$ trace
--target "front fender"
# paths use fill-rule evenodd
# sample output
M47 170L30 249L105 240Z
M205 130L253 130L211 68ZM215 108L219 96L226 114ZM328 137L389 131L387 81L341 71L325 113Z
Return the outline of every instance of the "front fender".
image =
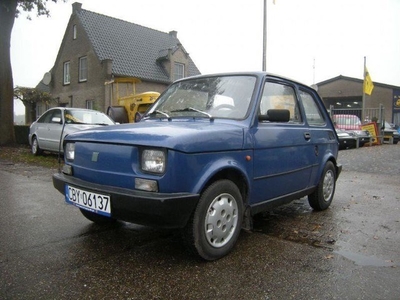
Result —
M205 187L216 177L221 178L219 175L224 173L229 172L228 174L232 175L235 173L241 175L244 179L246 184L250 189L250 180L253 176L253 162L251 159L247 161L246 157L252 157L252 151L248 150L249 151L242 151L238 153L226 154L217 159L204 166L197 179L192 191L197 194L201 194Z

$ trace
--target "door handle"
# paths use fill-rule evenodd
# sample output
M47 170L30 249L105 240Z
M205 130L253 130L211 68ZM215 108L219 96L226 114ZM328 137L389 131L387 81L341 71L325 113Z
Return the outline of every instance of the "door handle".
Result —
M307 132L304 133L304 137L306 140L310 140L311 138L311 134Z

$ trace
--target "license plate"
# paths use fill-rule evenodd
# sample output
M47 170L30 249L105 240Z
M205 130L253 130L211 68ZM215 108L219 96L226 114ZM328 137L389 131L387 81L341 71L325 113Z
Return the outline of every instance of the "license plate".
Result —
M110 196L108 195L96 193L89 191L80 189L69 185L65 185L65 196L66 202L73 205L90 211L99 214L110 217L111 215L111 205Z

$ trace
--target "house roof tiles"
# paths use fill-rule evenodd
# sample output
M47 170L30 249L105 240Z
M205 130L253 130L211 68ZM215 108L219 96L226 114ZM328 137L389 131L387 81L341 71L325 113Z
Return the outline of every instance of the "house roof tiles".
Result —
M176 35L162 32L139 25L82 9L75 11L81 22L85 30L99 60L110 59L113 61L112 68L113 75L122 76L137 77L141 79L166 83L170 83L171 81L167 73L162 66L157 60L170 49L172 50L181 45L179 40ZM201 74L189 56L188 76Z

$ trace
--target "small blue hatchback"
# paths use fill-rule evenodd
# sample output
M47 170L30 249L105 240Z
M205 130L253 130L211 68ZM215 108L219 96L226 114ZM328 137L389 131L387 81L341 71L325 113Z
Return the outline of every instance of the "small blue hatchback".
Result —
M307 86L282 77L260 72L246 73L234 73L196 76L176 81L166 89L138 123L117 125L78 132L67 136L64 141L65 163L61 172L53 175L53 186L65 196L65 201L77 207L87 219L102 224L120 220L150 226L181 229L189 249L198 256L206 260L216 260L228 254L234 246L242 228L251 229L251 219L256 214L307 195L310 206L316 210L325 210L331 205L341 167L337 162L339 143L333 124L320 98L315 90Z

